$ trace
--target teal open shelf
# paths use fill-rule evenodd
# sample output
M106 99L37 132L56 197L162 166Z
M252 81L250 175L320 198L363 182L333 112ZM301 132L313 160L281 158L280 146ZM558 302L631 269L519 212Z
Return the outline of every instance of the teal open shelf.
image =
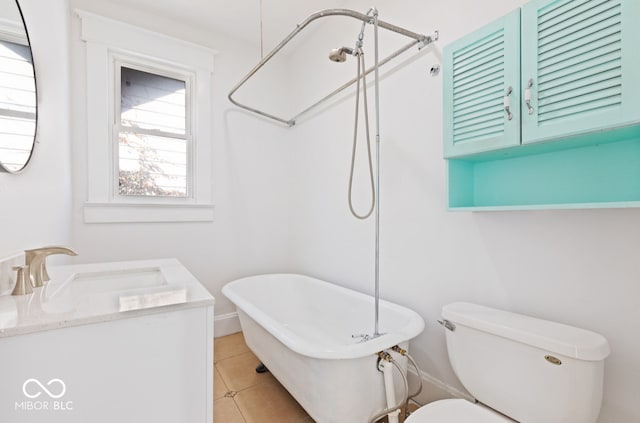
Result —
M637 133L637 127L620 132L594 135L585 140L571 140L564 143L557 141L527 148L522 146L482 155L448 160L449 210L511 210L592 208L640 207L640 136L625 137Z

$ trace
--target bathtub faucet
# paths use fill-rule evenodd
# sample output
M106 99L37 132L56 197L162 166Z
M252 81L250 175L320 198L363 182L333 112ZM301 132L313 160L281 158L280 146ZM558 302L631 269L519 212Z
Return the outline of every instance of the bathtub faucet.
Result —
M29 280L33 287L41 287L44 283L50 279L46 268L46 257L55 254L63 254L71 256L77 256L76 252L69 248L60 246L50 246L35 249L25 250L25 263Z
M354 334L350 336L353 338L351 339L361 339L357 342L359 343L362 343L367 341L370 339L370 335L366 334Z
M361 339L356 343L363 343L376 338L385 334L386 333L381 333L375 334L352 334L351 337L353 339Z

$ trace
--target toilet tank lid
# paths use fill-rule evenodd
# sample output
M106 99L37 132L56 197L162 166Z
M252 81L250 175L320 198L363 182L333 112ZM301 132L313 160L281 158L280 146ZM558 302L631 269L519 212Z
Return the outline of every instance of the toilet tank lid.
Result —
M443 306L442 312L443 318L457 324L472 328L533 346L551 353L558 354L577 359L591 361L597 361L605 359L610 353L609 344L603 336L594 332L562 324L470 303L458 302Z

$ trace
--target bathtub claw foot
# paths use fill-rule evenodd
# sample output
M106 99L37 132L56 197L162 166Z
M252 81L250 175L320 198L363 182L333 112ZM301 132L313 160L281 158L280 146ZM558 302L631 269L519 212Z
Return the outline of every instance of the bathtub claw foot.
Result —
M262 363L260 363L255 369L256 373L262 374L263 373L269 372L268 368Z

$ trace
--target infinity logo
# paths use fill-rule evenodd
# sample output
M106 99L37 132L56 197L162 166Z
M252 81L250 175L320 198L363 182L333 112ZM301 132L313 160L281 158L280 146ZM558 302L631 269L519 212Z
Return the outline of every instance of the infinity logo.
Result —
M66 392L66 386L62 380L55 378L46 383L49 388L51 385L56 383L60 385L61 389L60 394L54 394L38 380L33 378L30 378L24 382L23 387L23 392L25 396L31 399L37 398L41 395L43 391L51 397L51 398L56 399L62 397ZM36 385L41 389L34 394L27 393L27 387L34 384Z

